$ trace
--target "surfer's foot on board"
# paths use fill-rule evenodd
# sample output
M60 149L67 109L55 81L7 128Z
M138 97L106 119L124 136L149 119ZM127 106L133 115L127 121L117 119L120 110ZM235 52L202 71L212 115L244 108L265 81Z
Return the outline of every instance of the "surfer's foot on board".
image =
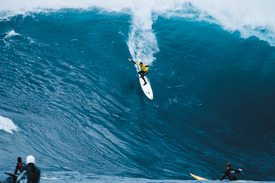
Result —
M143 86L145 86L147 83L143 76L140 76L140 78L142 78L144 82Z

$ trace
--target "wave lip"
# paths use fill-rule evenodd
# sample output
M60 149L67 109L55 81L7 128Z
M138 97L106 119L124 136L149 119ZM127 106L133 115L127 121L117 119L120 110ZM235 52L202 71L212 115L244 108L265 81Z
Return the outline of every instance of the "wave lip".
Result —
M0 130L2 130L8 133L14 134L13 133L13 131L17 131L18 129L18 127L14 124L12 120L8 118L0 116Z
M136 59L145 59L145 63L151 63L154 59L154 54L158 52L158 48L156 43L155 36L152 30L152 14L157 17L160 16L172 17L176 16L180 17L206 21L218 24L226 30L232 32L238 31L244 39L252 36L256 36L261 40L268 42L271 46L275 46L275 13L274 8L275 4L275 0L241 0L243 1L235 0L203 0L142 0L138 1L132 0L104 0L100 1L82 0L83 1L76 0L64 1L66 0L44 1L40 0L34 1L20 0L12 0L6 1L0 0L0 21L19 14L28 15L29 13L57 11L63 9L76 9L87 10L96 8L109 12L115 12L132 14L133 18L131 31L129 35L128 45L133 47L129 49L133 58ZM149 49L144 47L149 45ZM132 49L137 49L137 51L132 51Z

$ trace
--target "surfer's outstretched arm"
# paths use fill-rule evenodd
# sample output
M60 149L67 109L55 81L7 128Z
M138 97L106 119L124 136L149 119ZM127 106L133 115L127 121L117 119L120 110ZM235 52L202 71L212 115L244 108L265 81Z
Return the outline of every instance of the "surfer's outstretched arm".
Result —
M128 58L128 62L129 61L135 64L137 63L135 62L130 58Z

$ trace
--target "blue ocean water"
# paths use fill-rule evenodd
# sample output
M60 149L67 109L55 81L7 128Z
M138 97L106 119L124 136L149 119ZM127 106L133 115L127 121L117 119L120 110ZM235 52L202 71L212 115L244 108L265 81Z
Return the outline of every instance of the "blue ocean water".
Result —
M154 100L147 99L140 88L133 65L126 60L130 56L128 39L131 26L131 16L123 13L109 13L96 10L85 11L65 9L53 12L18 15L0 21L0 115L9 118L19 127L13 134L0 130L0 178L4 177L4 172L13 170L17 156L36 155L37 165L41 168L43 181L54 182L61 179L72 182L96 180L100 181L123 180L131 182L150 179L161 180L190 180L189 171L210 179L219 179L224 171L226 162L230 161L235 168L243 168L244 172L238 178L248 180L274 180L275 164L275 96L275 48L265 41L261 41L256 37L242 38L239 32L228 32L217 24L180 17L158 17L154 22L152 29L156 37L159 51L154 54L155 59L151 64L149 76L154 93Z

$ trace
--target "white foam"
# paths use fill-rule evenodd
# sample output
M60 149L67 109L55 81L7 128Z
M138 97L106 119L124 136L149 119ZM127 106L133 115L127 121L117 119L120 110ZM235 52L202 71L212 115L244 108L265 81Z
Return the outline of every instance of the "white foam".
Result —
M139 60L145 63L146 64L151 64L154 59L154 54L159 51L156 38L154 32L153 34L152 25L153 24L152 17L152 10L153 4L149 1L141 0L140 5L133 7L132 12L133 17L132 18L132 24L131 29L129 34L128 43L129 50L132 56L135 60ZM146 8L143 4L147 4Z
M16 31L12 30L8 32L7 32L4 38L3 37L4 41L6 39L12 38L11 37L20 35L21 34L14 32Z
M159 16L180 16L180 17L201 19L217 23L225 29L229 31L239 31L244 38L254 35L261 39L266 41L275 46L275 13L274 9L275 5L275 0L137 0L80 0L9 0L10 1L0 0L0 17L3 17L32 12L54 11L65 8L84 9L98 8L106 11L119 12L126 12L132 15L132 25L130 30L128 43L129 49L133 57L137 59L139 58L145 60L146 63L151 63L154 59L153 55L158 51L157 41L152 30L153 19Z
M225 29L231 31L239 31L244 38L246 38L254 35L255 36L270 43L271 45L275 46L275 9L274 11L275 4L274 0L238 0L206 0L202 1L198 0L193 0L192 3L199 11L211 16L217 24L221 25Z
M4 130L6 132L13 134L13 131L17 131L18 129L18 127L14 124L12 120L8 118L0 116L0 130Z

